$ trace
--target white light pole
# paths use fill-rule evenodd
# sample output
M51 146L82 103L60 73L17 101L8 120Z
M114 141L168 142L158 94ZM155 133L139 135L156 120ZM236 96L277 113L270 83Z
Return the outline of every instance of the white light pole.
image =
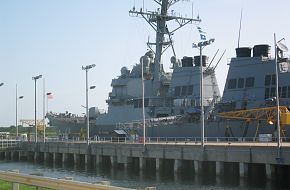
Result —
M142 76L142 107L143 123L143 146L147 145L146 144L146 131L145 116L145 107L144 92L144 74L143 61L143 57L141 60L141 64L142 70L141 68Z
M36 83L38 79L42 78L42 75L37 75L39 76L32 77L32 80L36 81L35 82L35 143L37 143L37 120L36 116L37 110L37 103L36 99L37 99L36 95L37 95L36 87Z
M16 85L16 113L15 111L16 117L16 124L15 122L16 128L16 137L17 139L19 134L18 127L18 99L21 99L25 96L19 96L18 98L17 84Z
M202 50L205 46L209 45L214 42L215 39L209 39L211 40L199 42L198 44L193 43L193 48L198 48L200 51L200 98L201 116L201 120L200 118L201 124L201 146L204 147L204 109L203 100L204 102L203 93L203 73L202 56Z
M93 65L82 66L82 70L85 70L86 72L86 116L87 132L87 144L91 143L90 142L89 139L90 141L89 136L89 115L88 100L88 70L96 66L94 65L96 64L91 64Z

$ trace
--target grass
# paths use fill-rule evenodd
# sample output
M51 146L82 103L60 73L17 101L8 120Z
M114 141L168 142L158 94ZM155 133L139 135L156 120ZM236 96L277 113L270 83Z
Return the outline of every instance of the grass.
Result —
M12 183L10 182L8 182L0 180L0 190L11 190L12 188ZM22 184L19 185L19 190L37 190L37 188L36 187ZM44 190L49 190L51 189L44 188Z

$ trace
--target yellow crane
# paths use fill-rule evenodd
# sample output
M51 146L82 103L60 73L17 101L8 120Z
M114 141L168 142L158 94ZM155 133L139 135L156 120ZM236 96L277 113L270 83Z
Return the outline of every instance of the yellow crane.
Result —
M265 121L269 124L273 124L277 122L277 108L276 106L274 107L267 107L251 109L234 111L226 112L219 113L218 116L221 118L230 119L243 120L247 123L249 123L254 121ZM285 125L290 125L290 113L287 107L283 106L279 106L280 122L281 129L281 134L284 135L284 131L283 129ZM257 135L259 126L259 122L257 128L256 132L256 136Z

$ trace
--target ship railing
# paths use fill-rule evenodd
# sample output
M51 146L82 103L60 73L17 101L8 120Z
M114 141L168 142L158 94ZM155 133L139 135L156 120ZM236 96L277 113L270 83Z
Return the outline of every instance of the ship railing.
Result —
M266 145L270 145L277 144L277 138L274 137L272 138L250 137L205 137L205 142L209 145L214 144L225 143L229 145L234 144L247 144ZM152 144L159 143L166 143L171 144L173 143L178 144L176 143L183 144L200 144L201 142L201 137L146 137L145 142L146 143ZM96 143L125 143L130 144L134 143L139 144L143 144L143 137L135 137L137 138L129 137L101 137L98 139L93 139L89 142ZM290 137L282 137L284 138L280 138L281 142L286 143L290 145Z
M146 119L145 121L145 125L146 127L150 127L162 125L167 125L175 123L183 117L181 115L177 115L175 116L170 116L166 117L154 118ZM121 123L117 123L116 125L116 129L122 129L126 130L131 129L139 129L143 128L143 121L141 120L135 120L131 122Z

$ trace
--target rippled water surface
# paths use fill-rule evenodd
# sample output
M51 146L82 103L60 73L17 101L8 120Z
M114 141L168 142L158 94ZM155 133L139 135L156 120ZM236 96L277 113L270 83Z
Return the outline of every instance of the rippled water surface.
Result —
M100 181L110 181L111 185L116 186L134 188L143 188L151 186L157 187L158 190L183 190L202 189L206 190L219 189L231 190L240 189L252 189L250 190L259 189L290 189L289 182L281 181L274 181L262 180L253 176L249 179L241 179L235 176L225 176L222 178L217 178L213 175L209 175L205 174L201 175L196 175L190 172L175 175L170 171L161 171L157 173L153 170L149 170L141 171L133 169L124 169L114 168L110 169L104 168L91 168L71 166L62 167L60 166L50 165L28 162L10 162L2 161L0 164L0 170L20 169L20 173L41 173L45 176L56 178L71 177L76 181L81 181L93 183Z

